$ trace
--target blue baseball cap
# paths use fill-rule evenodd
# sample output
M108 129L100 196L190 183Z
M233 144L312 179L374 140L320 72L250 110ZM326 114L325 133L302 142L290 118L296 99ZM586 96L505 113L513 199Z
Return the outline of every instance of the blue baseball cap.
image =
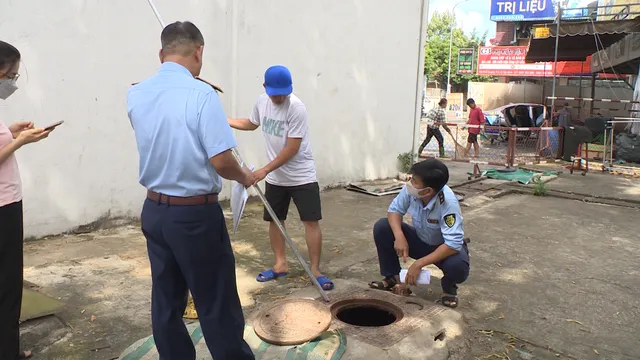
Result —
M292 81L292 77L290 71L285 66L278 65L270 67L266 70L264 78L264 82L265 88L267 95L272 96L285 96L290 95L293 91Z

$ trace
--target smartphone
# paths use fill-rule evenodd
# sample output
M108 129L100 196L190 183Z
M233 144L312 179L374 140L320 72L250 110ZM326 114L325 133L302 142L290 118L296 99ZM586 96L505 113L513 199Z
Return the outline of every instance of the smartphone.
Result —
M64 123L64 121L59 121L44 128L45 131L53 130L54 129L58 126Z

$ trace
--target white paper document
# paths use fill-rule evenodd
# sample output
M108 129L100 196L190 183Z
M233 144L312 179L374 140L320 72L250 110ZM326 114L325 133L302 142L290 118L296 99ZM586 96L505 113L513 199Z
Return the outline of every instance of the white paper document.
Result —
M232 214L233 220L233 232L236 233L241 218L248 198L248 194L247 190L244 185L234 181L232 188L231 201ZM254 166L252 165L248 168L252 171L254 170Z
M427 269L422 269L417 279L417 284L422 285L426 285L430 284L430 271ZM401 269L399 276L400 278L401 283L405 284L405 280L408 272L408 269Z

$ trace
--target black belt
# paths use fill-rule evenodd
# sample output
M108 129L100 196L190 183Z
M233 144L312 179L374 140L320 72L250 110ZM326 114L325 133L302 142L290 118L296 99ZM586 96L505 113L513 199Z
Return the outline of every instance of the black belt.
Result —
M176 205L181 206L191 206L218 203L218 194L212 194L200 195L188 197L184 197L170 196L158 193L148 190L147 194L147 198L150 200L160 204Z

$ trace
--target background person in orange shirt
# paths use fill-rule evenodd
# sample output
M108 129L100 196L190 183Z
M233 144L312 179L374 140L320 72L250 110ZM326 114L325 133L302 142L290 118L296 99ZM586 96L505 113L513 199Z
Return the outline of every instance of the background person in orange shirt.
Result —
M479 126L483 124L485 120L484 115L480 107L478 107L473 99L469 98L467 101L467 104L470 109L469 114L468 125L475 125ZM480 133L480 127L472 127L468 129L469 135L467 140L467 144L465 152L464 157L467 157L472 145L473 145L474 149L474 157L478 158L479 154L478 134Z

